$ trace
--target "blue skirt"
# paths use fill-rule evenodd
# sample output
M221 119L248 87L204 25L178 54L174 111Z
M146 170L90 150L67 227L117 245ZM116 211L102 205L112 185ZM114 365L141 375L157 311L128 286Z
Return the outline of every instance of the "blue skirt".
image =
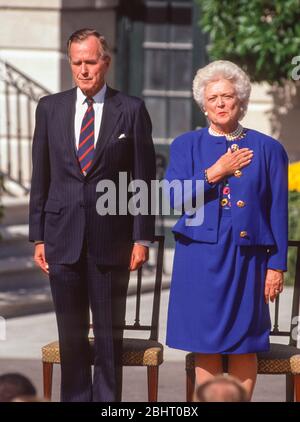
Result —
M177 239L175 252L168 313L167 336L166 344L173 348L200 353L215 354L237 354L252 353L269 350L270 317L269 307L264 301L265 276L267 267L267 249L262 246L238 246L234 244L232 236L232 227L230 211L223 211L220 221L218 243L214 244L197 242L184 238Z

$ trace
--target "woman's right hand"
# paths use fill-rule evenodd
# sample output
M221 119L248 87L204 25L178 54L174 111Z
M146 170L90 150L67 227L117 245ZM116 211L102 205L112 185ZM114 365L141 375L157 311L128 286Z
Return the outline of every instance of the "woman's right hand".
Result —
M242 148L236 151L232 151L228 148L227 152L220 157L212 166L207 169L207 178L210 183L217 183L226 177L233 174L237 170L249 165L253 157L253 151L248 148Z

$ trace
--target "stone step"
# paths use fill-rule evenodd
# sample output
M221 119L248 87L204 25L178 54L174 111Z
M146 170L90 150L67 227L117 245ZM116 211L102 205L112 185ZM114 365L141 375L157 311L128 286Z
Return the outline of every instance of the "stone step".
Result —
M11 241L28 239L28 236L29 228L28 224L12 224L10 225L1 225L0 228L0 232L1 240L6 241Z
M30 185L29 181L25 182L25 186L24 187L22 186L17 182L7 177L4 177L3 186L5 192L12 197L19 198L21 198L27 195L30 189ZM14 144L16 145L16 140L11 140L11 145ZM24 178L28 178L28 176ZM17 143L19 143L18 140ZM24 148L24 143L23 146Z
M1 203L4 207L4 215L1 221L2 226L15 225L21 225L28 224L28 217L29 213L28 209L29 205L29 196L28 196L18 198L6 196L1 197Z
M28 224L21 224L19 225L12 225L6 226L0 225L0 259L7 258L14 256L26 256L33 255L34 249L33 244L28 241Z
M50 285L38 288L26 289L19 289L14 291L0 292L0 315L5 319L44 313L53 311L53 304L51 296Z
M11 256L8 258L4 258L0 259L0 292L13 291L21 289L39 288L49 284L47 275L42 272L35 264L31 255L29 256Z

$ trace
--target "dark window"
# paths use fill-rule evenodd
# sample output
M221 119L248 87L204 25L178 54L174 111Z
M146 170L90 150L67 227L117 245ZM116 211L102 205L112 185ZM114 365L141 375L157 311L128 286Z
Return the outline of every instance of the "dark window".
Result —
M192 1L147 1L145 11L145 23L143 49L144 53L144 76L142 93L151 116L154 130L154 136L156 143L169 143L170 139L189 129L191 125L191 105L192 97L191 92L192 76Z

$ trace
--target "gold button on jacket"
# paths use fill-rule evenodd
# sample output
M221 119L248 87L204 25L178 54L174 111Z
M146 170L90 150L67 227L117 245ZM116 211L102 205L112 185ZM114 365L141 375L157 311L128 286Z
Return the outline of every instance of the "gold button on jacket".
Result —
M231 151L234 151L232 152L239 150L239 146L236 144L232 144L231 147Z
M244 238L248 235L247 231L241 231L240 233L240 237L243 238Z
M237 169L234 173L234 176L237 177L241 177L242 175L242 171L238 170Z
M237 202L237 206L241 208L245 206L246 205L244 201L240 200L238 201Z

